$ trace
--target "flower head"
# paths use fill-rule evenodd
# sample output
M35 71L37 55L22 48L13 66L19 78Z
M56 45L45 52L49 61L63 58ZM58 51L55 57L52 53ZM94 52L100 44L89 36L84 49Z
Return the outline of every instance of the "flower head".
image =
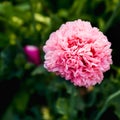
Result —
M28 61L34 64L39 65L40 63L40 58L39 49L35 46L31 45L27 45L24 47L24 51L27 57Z
M43 48L43 49L45 53L45 58L44 67L50 72L54 72L67 80L69 80L77 86L83 86L88 87L96 84L101 82L103 79L103 73L110 69L110 64L112 64L111 54L112 50L110 48L111 44L108 40L106 36L101 32L100 32L98 28L94 27L91 26L90 22L84 21L80 20L71 21L64 24L56 31L52 33L51 34L49 38L46 42L46 44Z

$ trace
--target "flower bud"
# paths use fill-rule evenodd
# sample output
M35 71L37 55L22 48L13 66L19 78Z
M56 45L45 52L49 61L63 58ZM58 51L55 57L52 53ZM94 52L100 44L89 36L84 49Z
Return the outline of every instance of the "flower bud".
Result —
M24 47L24 51L29 62L34 63L32 64L39 65L40 63L40 54L39 49L35 46L31 45L27 45Z

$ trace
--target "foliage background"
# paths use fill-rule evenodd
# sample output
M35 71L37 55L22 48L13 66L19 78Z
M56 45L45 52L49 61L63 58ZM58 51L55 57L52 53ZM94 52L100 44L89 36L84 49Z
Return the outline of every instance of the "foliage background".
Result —
M100 119L119 120L120 118L120 54L120 50L119 43L120 37L119 33L120 29L120 0L1 0L0 3L0 119L3 120L96 120ZM76 19L81 19L90 21L92 25L98 27L108 38L112 45L113 53L112 51L113 60L113 64L108 72L106 72L103 82L99 85L94 86L87 89L80 87L76 87L67 81L57 76L52 73L48 73L43 67L44 55L42 48L49 36L51 32L52 32L59 28L61 24L65 23L67 21L74 20ZM26 45L34 45L39 47L41 59L41 64L38 66L28 62L24 52L23 51L23 47Z

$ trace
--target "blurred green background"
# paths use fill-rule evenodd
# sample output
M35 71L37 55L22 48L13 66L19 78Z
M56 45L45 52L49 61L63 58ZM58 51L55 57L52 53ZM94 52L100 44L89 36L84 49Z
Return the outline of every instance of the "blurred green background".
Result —
M120 0L1 0L0 3L0 120L104 120L120 120L120 48L119 44L120 36ZM92 25L97 27L107 36L109 41L112 42L112 48L113 64L108 72L106 72L103 82L99 85L94 86L87 89L86 88L78 87L73 86L71 83L52 73L47 72L43 66L44 58L44 54L42 48L51 33L59 28L61 24L65 23L67 21L75 20L80 19L90 21ZM37 66L29 62L28 61L22 48L26 45L34 45L38 47L40 51L41 64Z

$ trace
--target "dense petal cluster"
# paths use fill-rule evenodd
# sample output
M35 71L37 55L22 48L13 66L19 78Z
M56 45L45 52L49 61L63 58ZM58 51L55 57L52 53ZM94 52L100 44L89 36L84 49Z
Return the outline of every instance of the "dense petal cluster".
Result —
M58 30L52 33L44 46L43 49L45 53L45 58L44 67L50 72L54 72L67 80L69 80L77 86L83 86L88 87L96 84L101 82L103 79L103 73L110 69L110 64L112 64L112 59L111 54L112 50L110 49L111 45L106 36L101 32L100 32L98 28L94 27L91 26L90 22L84 21L83 21L79 19L78 20L67 22L61 26Z

